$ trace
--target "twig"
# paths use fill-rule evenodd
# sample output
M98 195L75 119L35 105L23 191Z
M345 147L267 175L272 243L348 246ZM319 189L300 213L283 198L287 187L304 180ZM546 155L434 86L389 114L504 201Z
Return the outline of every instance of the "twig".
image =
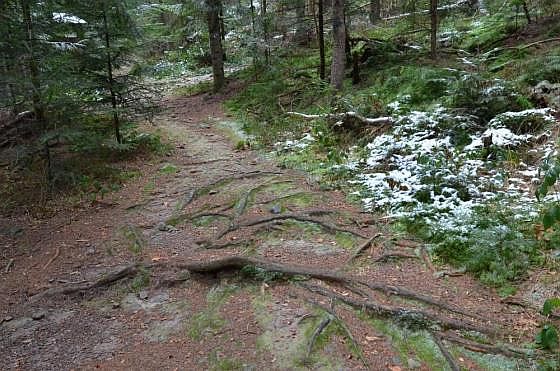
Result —
M443 343L439 335L433 332L432 331L432 335L435 342L439 349L449 365L452 371L460 371L460 368L457 364L454 358L447 349Z
M381 233L377 233L377 234L373 236L366 241L358 247L351 257L347 260L346 264L350 264L352 262L363 253L363 251L370 247L374 240L383 235Z
M57 259L60 254L60 247L61 246L57 245L56 251L53 257L43 266L43 270L47 268L52 262Z
M5 265L4 273L9 273L10 269L13 265L15 260L13 259L15 258L10 258L8 262L6 266Z

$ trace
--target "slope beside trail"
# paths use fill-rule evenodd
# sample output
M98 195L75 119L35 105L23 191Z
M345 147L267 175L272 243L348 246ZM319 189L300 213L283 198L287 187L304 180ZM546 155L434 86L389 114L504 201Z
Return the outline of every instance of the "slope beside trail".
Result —
M63 212L45 221L27 217L1 220L8 226L0 236L0 246L4 246L4 265L14 260L0 276L0 362L3 369L154 369L218 369L369 369L373 370L496 369L524 368L531 355L518 347L532 338L538 319L534 310L502 303L496 293L464 275L434 267L418 242L394 238L386 225L348 202L340 191L324 191L301 172L279 168L273 159L240 147L236 123L223 112L222 103L233 90L223 95L202 94L186 97L167 97L162 103L164 110L154 121L174 147L167 157L129 164L143 174L101 202Z

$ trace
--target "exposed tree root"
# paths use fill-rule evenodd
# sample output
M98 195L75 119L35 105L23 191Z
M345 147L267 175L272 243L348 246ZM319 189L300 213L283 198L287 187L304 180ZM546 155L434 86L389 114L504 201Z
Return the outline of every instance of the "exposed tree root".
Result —
M381 233L377 233L377 234L370 238L358 247L353 254L347 261L346 264L350 264L351 263L358 257L367 249L370 247L374 240L383 235Z
M300 196L308 195L309 194L314 194L311 192L307 192L304 191L300 192L296 192L277 197L272 197L262 201L256 202L255 205L264 205L269 204L273 202L276 202L281 201Z
M460 371L460 367L457 364L454 358L444 345L441 338L439 334L432 332L432 335L435 342L444 357L449 365L452 371Z
M309 300L311 304L320 308L325 311L336 324L340 326L352 344L361 361L366 369L370 369L366 359L364 357L360 347L358 343L355 339L350 330L343 320L338 316L334 310L334 306L331 305L331 308L329 308L313 301Z
M493 332L492 328L486 327L481 327L474 324L459 320L440 317L434 314L420 310L386 306L369 300L360 302L350 297L339 294L331 290L318 286L301 283L301 285L311 291L349 305L359 310L365 310L379 316L391 318L404 323L411 327L430 329L436 326L445 329L474 331L487 334Z
M43 271L45 269L57 259L60 254L60 247L61 246L57 245L55 254L54 255L43 267Z
M269 216L253 220L245 221L234 224L217 235L214 239L218 240L222 238L226 235L240 228L245 227L257 226L262 224L283 222L287 220L293 220L302 222L315 224L323 228L328 232L333 234L337 232L348 233L361 238L367 238L366 236L354 231L342 228L336 226L311 217L309 215L312 211L302 214L289 213L278 215ZM323 214L325 211L321 211Z
M282 273L288 276L305 276L329 282L338 283L350 287L363 286L375 291L379 291L389 295L399 296L427 304L437 308L468 317L483 320L484 318L475 314L464 311L425 295L416 293L405 288L379 283L371 283L347 276L335 271L331 271L301 266L276 263L250 257L235 255L208 261L172 262L157 262L143 265L139 264L128 265L107 273L95 281L78 285L68 285L61 287L49 289L39 295L50 295L70 294L108 285L137 273L139 269L166 268L172 268L202 274L215 273L226 270L238 270L249 265L270 272ZM485 328L482 332L489 333L489 328ZM405 311L406 309L396 308ZM363 297L363 292L359 291Z
M314 346L317 340L317 339L328 326L332 321L332 316L328 313L321 321L314 331L309 342L306 357L306 359L310 359L311 354Z
M375 262L386 262L391 259L415 259L419 258L416 255L403 252L393 251L395 252L392 252L386 253L378 257L373 261Z
M520 358L524 359L531 356L531 352L527 350L509 347L501 347L496 345L484 344L477 342L471 341L459 336L447 333L438 334L441 338L459 345L469 350L476 352L490 354L498 354L514 358Z
M60 295L69 295L90 290L109 285L122 279L136 275L141 267L137 264L129 264L131 265L121 266L114 270L101 275L95 281L91 282L69 283L59 287L53 287L31 297L30 298L30 302L34 302L44 297Z

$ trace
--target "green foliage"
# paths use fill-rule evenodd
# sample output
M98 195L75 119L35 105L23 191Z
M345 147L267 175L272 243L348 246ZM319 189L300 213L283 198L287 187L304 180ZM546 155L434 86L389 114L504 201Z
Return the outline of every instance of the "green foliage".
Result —
M543 315L548 316L552 313L555 309L560 308L560 298L548 298L543 305L542 312Z
M548 324L543 326L542 330L538 333L535 339L536 344L541 348L547 350L555 350L558 346L558 341L559 341L557 329L552 325Z
M535 58L530 58L524 59L518 62L516 69L520 71L521 73L519 80L525 83L533 86L542 81L546 80L552 83L560 83L560 56L556 55L557 51L556 52L552 51L551 55L546 55Z
M406 221L405 224L409 230L421 235L431 244L431 251L439 258L456 266L464 267L475 275L484 283L492 286L503 287L516 280L520 279L535 262L539 259L538 244L531 235L530 226L514 221L510 211L493 208L487 206L479 208L475 214L462 220L455 226L451 225L444 229L440 229L412 220Z

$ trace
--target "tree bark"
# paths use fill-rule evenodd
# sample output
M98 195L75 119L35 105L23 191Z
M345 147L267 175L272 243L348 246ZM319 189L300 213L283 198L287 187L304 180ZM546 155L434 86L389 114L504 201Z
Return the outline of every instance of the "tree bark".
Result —
M320 58L320 64L319 73L321 80L325 80L325 53L324 30L324 19L323 0L318 0L318 38Z
M370 0L370 5L369 20L372 25L377 23L380 20L381 16L380 12L381 10L381 0Z
M267 0L261 0L261 18L263 30L263 35L265 46L265 62L267 66L269 63L270 50L269 49L269 35L267 13Z
M432 59L437 59L437 41L438 21L438 9L437 11L438 4L438 0L430 0L431 27L431 55Z
M35 50L35 36L30 5L30 0L22 0L21 2L24 25L26 33L26 39L28 50L28 55L27 68L29 69L30 79L32 86L32 95L31 97L36 120L45 125L45 115L44 108L41 96L41 91L42 89L40 80L38 64L36 59Z
M118 112L118 106L116 94L115 89L115 83L113 73L113 69L111 53L110 48L110 36L108 27L107 12L104 4L102 12L103 22L103 29L105 42L106 52L107 76L108 87L110 94L111 103L113 114L113 125L116 139L118 143L122 143L122 137L120 131L120 122Z
M346 48L346 36L344 10L345 5L343 0L333 0L332 4L333 12L332 20L333 30L333 46L331 72L331 84L334 89L338 91L342 89L345 70Z
M308 45L307 26L305 12L306 8L304 0L297 0L295 4L296 10L296 23L295 42L299 45Z
M218 92L225 86L224 66L223 60L224 54L222 44L220 18L220 11L222 7L221 0L206 0L207 12L207 19L210 43L210 54L212 63L213 75L213 91Z

